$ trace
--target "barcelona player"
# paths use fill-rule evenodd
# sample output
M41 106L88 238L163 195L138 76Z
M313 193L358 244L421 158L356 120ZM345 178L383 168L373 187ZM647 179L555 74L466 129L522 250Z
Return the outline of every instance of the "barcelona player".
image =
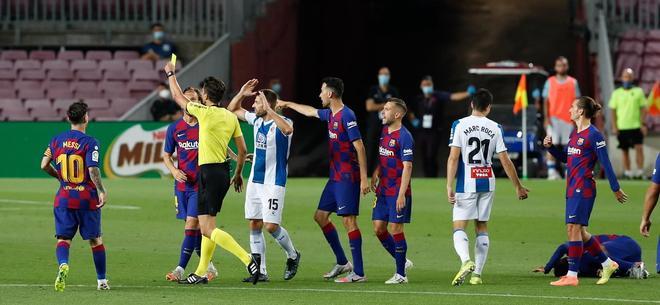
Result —
M372 213L372 217L375 233L383 246L395 260L396 272L385 284L401 284L408 283L406 269L412 267L412 262L406 259L407 245L404 233L404 223L410 223L412 207L411 180L414 143L412 135L402 124L402 119L407 111L407 106L403 100L396 98L389 98L386 102L382 111L383 117L382 121L384 125L381 134L379 148L379 165L374 172L371 181L371 187L376 193L376 198Z
M596 284L601 285L607 283L612 275L619 267L602 249L600 242L585 229L589 224L590 215L596 198L596 185L593 175L594 165L599 161L609 181L610 187L619 203L625 203L628 197L621 188L611 165L607 152L606 142L599 130L591 124L591 120L600 111L601 106L589 97L583 96L574 100L569 111L571 118L576 123L576 129L572 132L566 149L561 150L552 144L552 137L546 136L543 144L556 159L567 164L568 172L566 195L566 208L565 221L567 226L568 238L569 271L566 275L550 284L554 286L579 286L578 273L580 269L580 261L583 251L586 250L602 264L602 274Z
M61 182L54 200L55 235L57 239L56 254L59 266L58 274L55 283L55 291L64 291L69 270L69 249L73 238L78 231L84 240L89 240L97 275L97 290L110 290L106 276L106 252L101 236L101 209L107 202L107 192L101 180L99 165L99 144L97 140L85 133L89 120L87 103L79 102L71 104L67 111L67 117L72 126L70 130L53 137L44 153L41 163L41 169Z
M336 257L336 264L330 272L324 274L324 279L333 279L340 275L348 272L348 276L334 280L339 283L366 282L362 259L362 238L357 222L360 194L368 194L370 187L367 179L366 160L366 153L354 112L343 103L342 96L344 89L344 84L341 79L334 77L325 77L321 83L321 91L319 96L325 109L317 109L311 106L291 102L279 101L278 106L282 108L290 108L299 113L308 117L315 117L327 122L329 143L330 167L330 176L321 197L314 219L321 228ZM344 227L348 232L349 242L353 259L353 265L347 260L334 225L329 218L333 212L342 217Z

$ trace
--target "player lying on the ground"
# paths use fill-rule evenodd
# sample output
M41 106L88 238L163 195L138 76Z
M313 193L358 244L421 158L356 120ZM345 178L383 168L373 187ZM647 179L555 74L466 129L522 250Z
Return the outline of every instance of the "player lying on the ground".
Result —
M642 219L640 225L640 232L643 236L648 237L650 232L651 222L650 218L652 213L654 209L657 204L660 192L660 154L659 152L656 158L655 167L653 171L652 177L652 181L649 186L645 195L644 208L643 207ZM659 235L658 240L656 262L656 270L660 275L660 237Z
M238 118L254 126L254 138L255 160L252 165L246 191L245 206L245 218L249 220L251 252L261 254L261 271L258 281L268 281L265 252L266 246L262 230L264 226L287 254L283 278L288 281L296 275L301 255L295 248L288 232L281 224L285 202L285 189L288 172L288 160L291 141L294 128L292 121L274 111L278 98L277 94L269 88L253 92L259 81L253 79L244 84L240 91L230 102L228 109L236 114ZM256 95L253 105L254 112L248 112L240 105L245 98ZM248 277L243 282L251 282L255 279Z
M612 260L618 263L619 269L612 275L615 277L628 277L636 279L644 279L648 277L648 273L642 260L642 253L640 245L631 237L623 235L595 235L592 237L600 242L605 251ZM560 245L554 252L545 266L536 267L532 272L542 272L546 274L553 270L556 277L566 276L568 269L568 258L569 242ZM599 277L602 270L602 266L600 262L587 251L584 251L580 261L580 268L578 272L579 276L584 277Z
M567 178L565 219L569 243L569 270L566 276L550 283L554 286L575 286L579 285L578 274L580 267L580 259L585 249L601 263L603 267L601 277L596 284L601 285L607 283L610 277L619 267L601 248L599 241L588 232L587 228L596 197L596 183L593 177L593 173L596 162L599 161L609 181L610 187L619 203L623 203L627 200L627 196L620 187L608 157L606 142L603 136L597 128L591 124L591 120L600 111L601 106L590 97L584 96L575 100L570 109L570 117L576 123L576 128L571 134L568 145L565 150L561 150L552 144L552 137L548 136L544 139L543 144L556 159L567 164Z
M53 137L44 153L41 163L41 169L61 182L54 201L55 235L57 239L56 255L59 265L58 275L55 281L55 291L64 291L69 270L69 249L73 238L78 230L83 240L89 240L97 275L97 290L109 290L110 288L106 279L106 252L102 241L101 222L101 209L107 202L107 193L101 180L99 165L99 142L94 138L85 134L89 120L87 103L77 102L69 106L66 117L71 124L71 129Z

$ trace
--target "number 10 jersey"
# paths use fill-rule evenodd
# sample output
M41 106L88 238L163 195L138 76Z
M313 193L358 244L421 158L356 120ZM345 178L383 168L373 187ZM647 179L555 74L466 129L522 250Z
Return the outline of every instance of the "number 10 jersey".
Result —
M503 133L501 125L485 117L475 116L469 116L453 122L451 130L449 147L458 147L461 151L456 176L456 193L463 193L490 192L495 190L495 178L492 167L492 156L496 153L500 153L507 150L503 140Z

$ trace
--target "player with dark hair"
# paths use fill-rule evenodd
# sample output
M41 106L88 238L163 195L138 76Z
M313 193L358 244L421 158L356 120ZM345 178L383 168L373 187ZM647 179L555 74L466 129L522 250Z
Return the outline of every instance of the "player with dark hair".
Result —
M299 113L308 117L316 117L327 123L329 142L330 166L330 176L322 194L314 218L322 230L336 257L336 264L330 272L324 274L324 278L332 279L342 274L349 272L348 276L334 280L341 283L364 282L366 278L364 273L362 257L362 238L357 222L357 217L359 213L359 205L360 193L365 194L369 192L370 187L368 182L366 164L366 153L354 112L343 103L342 96L344 89L344 84L341 79L334 77L325 77L321 83L321 91L319 95L323 106L329 109L317 109L311 106L291 102L279 101L278 106L285 108L290 108ZM333 212L342 217L344 226L347 231L353 259L353 265L348 261L345 255L336 230L329 217Z
M658 153L656 158L655 165L652 175L652 180L646 192L645 197L642 218L640 225L640 232L643 236L648 237L650 236L650 232L651 222L650 218L653 211L657 204L660 193L660 153ZM658 240L656 262L656 269L657 273L660 273L660 236Z
M486 261L490 244L488 233L488 223L494 199L495 184L496 180L492 168L492 157L496 152L507 175L514 185L518 199L523 200L528 197L528 191L521 183L517 175L516 169L509 157L503 139L503 133L501 125L487 118L490 112L493 95L487 89L479 89L471 98L472 115L453 122L450 137L450 153L447 163L447 193L449 203L453 205L453 234L454 248L461 261L461 267L452 281L453 286L462 285L468 275L474 271L469 283L475 285L482 284L482 271ZM476 233L475 250L475 263L470 259L469 242L468 236L465 230L470 220L474 220Z
M610 162L607 152L606 142L599 130L591 124L591 120L600 111L601 106L589 97L583 96L574 100L569 111L571 120L576 123L576 129L572 131L567 147L563 151L553 144L552 136L545 137L543 144L556 159L567 164L566 214L565 219L568 235L569 270L567 275L550 284L554 286L575 286L579 285L578 274L582 253L586 250L602 264L603 269L600 279L595 283L601 285L607 283L610 277L620 266L602 250L600 242L589 233L586 228L589 224L589 220L596 196L596 185L593 175L595 163L599 161L609 181L610 187L619 203L623 203L627 200L627 196L620 187Z
M404 223L410 223L412 210L412 196L410 182L411 181L414 143L412 135L402 123L407 111L406 103L402 100L397 98L389 98L383 107L382 122L384 126L381 132L379 148L379 164L372 175L371 186L376 195L372 215L373 224L375 233L383 246L395 260L396 272L385 284L401 284L408 283L407 270L414 264L406 258L407 250L407 244L404 233Z
M255 157L246 189L245 208L245 218L249 220L251 252L261 254L261 276L258 281L268 281L265 254L266 246L264 236L262 231L264 227L278 243L287 255L283 279L290 280L296 275L300 259L300 253L294 246L288 231L281 225L285 201L285 190L287 179L289 150L293 133L293 124L291 120L278 114L273 110L277 102L278 96L273 90L265 89L254 92L255 87L258 83L257 79L252 79L242 86L240 91L229 104L228 109L236 114L238 118L254 126L254 139ZM253 112L246 111L241 105L243 99L257 95L253 104ZM245 282L254 280L246 277Z
M633 239L628 236L622 235L605 234L593 236L602 246L612 260L618 263L619 269L612 275L616 277L628 277L638 279L643 279L647 278L649 274L642 260L642 251L640 245ZM542 272L546 274L553 270L556 277L566 276L569 267L567 255L569 247L569 243L562 243L555 251L545 266L536 267L532 272ZM599 261L587 251L584 251L580 261L580 267L578 272L581 277L599 277L602 270L602 266Z
M198 186L199 190L198 211L198 216L201 232L203 236L201 244L201 255L197 270L179 283L184 284L208 284L208 279L204 276L217 244L239 258L246 267L248 272L254 279L255 285L259 275L260 256L256 254L251 255L240 246L230 234L216 227L216 215L220 212L224 198L232 183L236 191L240 192L243 186L242 171L246 156L247 150L237 117L226 109L219 106L226 87L223 82L213 77L208 77L203 80L201 87L203 103L192 102L183 94L177 81L172 63L168 62L164 68L169 81L170 89L175 100L185 111L196 117L199 123L199 140L198 157L199 171ZM230 170L227 155L228 144L232 138L238 149L238 156L234 177L230 179L229 174Z
M87 103L77 102L69 106L66 117L71 124L71 130L62 133L52 138L41 161L41 169L61 182L54 201L55 233L57 240L56 253L59 269L55 284L55 291L64 291L69 270L69 249L73 238L78 230L83 240L89 240L97 275L97 290L110 290L106 277L106 252L101 236L101 209L107 202L107 192L101 180L101 175L99 167L99 144L96 139L85 134L89 120Z

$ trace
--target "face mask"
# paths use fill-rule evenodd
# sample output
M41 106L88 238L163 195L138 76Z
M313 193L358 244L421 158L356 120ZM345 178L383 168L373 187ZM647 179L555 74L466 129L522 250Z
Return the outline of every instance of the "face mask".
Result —
M281 88L282 90L281 84L277 83L276 83L272 85L271 90L273 90L275 93L280 94Z
M165 33L161 31L156 31L158 32L153 32L153 36L154 40L162 40L164 37Z
M421 88L423 93L426 95L433 93L433 86L422 86Z
M632 88L632 84L633 86L632 82L622 82L622 86L624 89L628 89Z
M385 74L379 74L378 77L379 85L381 86L385 86L389 84L390 76Z
M169 90L165 89L159 91L159 97L161 97L163 99L168 99L170 98L170 94Z

